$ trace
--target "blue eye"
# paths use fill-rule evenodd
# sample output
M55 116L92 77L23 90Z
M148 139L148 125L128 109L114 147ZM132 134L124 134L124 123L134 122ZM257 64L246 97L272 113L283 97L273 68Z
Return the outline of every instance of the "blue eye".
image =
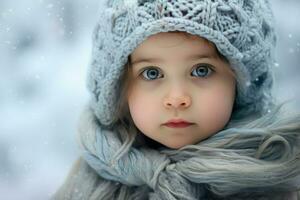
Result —
M157 78L160 73L158 69L149 67L150 68L145 69L142 73L143 77L147 80L152 80L157 79Z
M193 70L191 74L199 77L203 77L204 78L209 76L213 71L211 68L212 67L208 67L211 65L205 64L200 64L196 65L197 67Z

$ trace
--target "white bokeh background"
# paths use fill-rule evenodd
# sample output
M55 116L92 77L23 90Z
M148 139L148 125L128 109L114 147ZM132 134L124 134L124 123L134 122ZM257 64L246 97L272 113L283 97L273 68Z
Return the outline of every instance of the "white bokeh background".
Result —
M87 101L88 93L85 87L86 70L90 60L91 48L91 34L98 17L98 13L102 0L25 0L21 1L13 0L0 0L0 200L35 200L48 199L62 183L73 162L79 155L75 137L79 113ZM278 45L276 50L277 60L274 66L276 76L275 93L279 100L293 99L290 105L291 110L300 110L300 71L299 67L300 59L300 0L272 0L278 33Z

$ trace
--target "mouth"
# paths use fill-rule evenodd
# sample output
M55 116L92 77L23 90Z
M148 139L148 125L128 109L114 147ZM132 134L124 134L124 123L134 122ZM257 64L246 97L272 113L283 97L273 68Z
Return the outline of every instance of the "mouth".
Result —
M194 123L189 122L179 119L175 119L177 120L171 120L164 124L162 124L170 128L185 128L193 125Z

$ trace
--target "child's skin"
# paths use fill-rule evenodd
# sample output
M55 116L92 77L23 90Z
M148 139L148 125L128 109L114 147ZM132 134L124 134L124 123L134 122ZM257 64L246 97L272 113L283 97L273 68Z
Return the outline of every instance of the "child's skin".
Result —
M136 48L130 56L132 71L132 77L128 92L128 102L130 113L135 124L140 131L150 138L170 148L177 149L189 144L194 144L216 133L226 125L230 118L234 102L236 81L228 63L219 56L214 45L206 40L197 36L188 37L181 33L172 33L161 33L151 36ZM193 123L191 126L180 128L172 128L162 125L172 119L181 119ZM152 67L144 72L145 67ZM199 54L201 57L194 57Z

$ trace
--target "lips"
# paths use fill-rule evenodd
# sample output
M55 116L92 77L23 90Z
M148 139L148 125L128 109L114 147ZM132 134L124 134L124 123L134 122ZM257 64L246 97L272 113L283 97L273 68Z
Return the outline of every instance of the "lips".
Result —
M185 121L181 119L175 119L171 120L164 124L166 126L172 128L183 128L188 127L192 125L193 125L193 123Z

